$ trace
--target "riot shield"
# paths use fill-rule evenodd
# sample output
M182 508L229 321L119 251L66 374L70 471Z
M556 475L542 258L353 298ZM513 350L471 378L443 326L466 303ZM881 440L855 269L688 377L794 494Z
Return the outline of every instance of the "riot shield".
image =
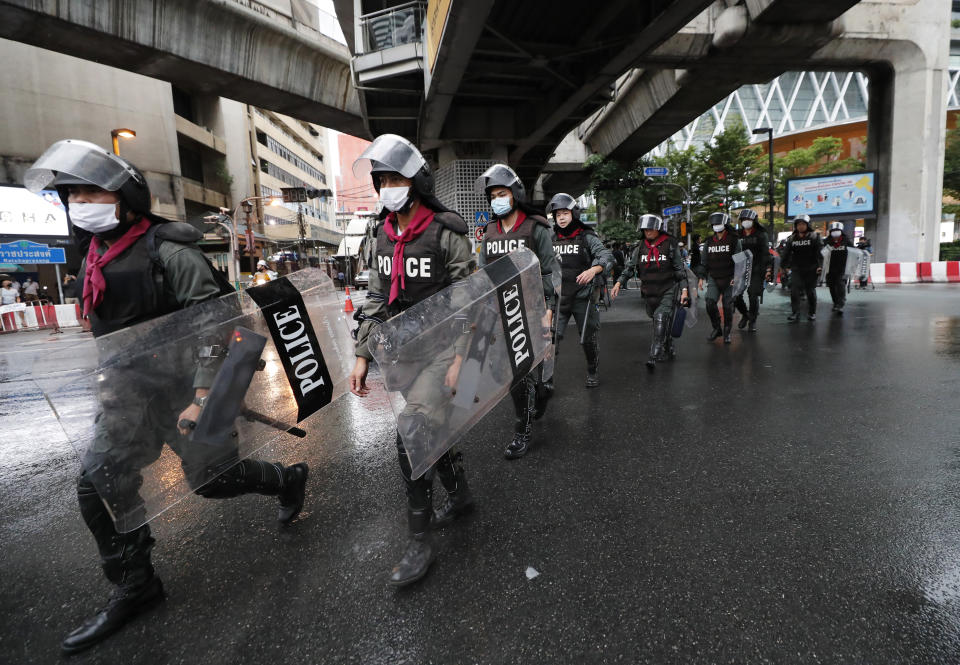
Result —
M424 300L382 324L370 337L370 351L378 363L410 462L414 479L421 476L468 430L499 402L509 389L542 362L550 344L550 331L543 326L546 315L539 261L532 251L523 248L492 262L469 277ZM456 357L462 358L459 373L452 369Z
M556 360L556 348L558 332L557 327L557 320L562 284L562 272L558 270L553 270L551 276L554 292L554 311L550 330L551 334L547 351L543 361L542 372L542 381L545 383L551 383L555 372Z
M778 275L780 274L781 260L779 254L774 254L772 260L771 273L771 281L766 281L764 286L767 293L771 292L776 288Z
M847 247L847 260L845 266L845 275L851 278L858 277L862 272L863 257L868 253L860 249L852 247Z
M299 436L306 434L295 426L345 392L354 354L346 316L331 279L319 269L306 269L239 293L233 293L97 338L96 350L80 369L68 375L35 376L70 442L81 456L84 471L101 496L121 533L137 528L286 432ZM209 389L201 405L194 402L198 387Z
M733 297L739 296L749 287L751 279L753 262L752 250L744 250L733 255L734 267L734 274L732 282L733 292Z
M688 328L692 328L697 323L697 312L699 304L699 299L698 278L689 267L686 268L688 295L690 302L690 306L685 318L684 323Z

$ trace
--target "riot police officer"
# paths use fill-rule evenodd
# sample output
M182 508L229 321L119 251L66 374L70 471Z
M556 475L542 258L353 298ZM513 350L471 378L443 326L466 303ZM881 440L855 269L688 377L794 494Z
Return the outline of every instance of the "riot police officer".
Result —
M702 248L702 262L697 268L697 274L701 281L708 282L704 303L714 329L706 339L711 342L722 336L725 343L730 345L734 304L733 281L735 267L733 256L741 251L741 243L735 231L730 225L730 217L724 213L712 213L707 221L714 234L707 239ZM723 299L723 320L722 324L717 300Z
M367 344L373 330L383 322L471 274L475 268L465 221L456 213L447 209L434 196L434 178L424 156L407 140L391 133L378 136L354 163L354 173L359 179L368 168L383 208L375 234L376 270L370 270L367 299L358 320L355 367L350 377L351 392L363 398L369 391L366 381L371 354ZM429 437L431 428L437 425L451 390L455 387L466 349L464 344L451 349L424 350L435 357L408 390L405 409L398 418L396 442L399 466L406 485L409 541L400 562L393 568L389 581L393 586L406 586L425 576L435 556L430 529L445 526L472 508L473 500L461 462L462 455L448 450L431 469L417 479L412 478L412 468L400 432L401 426L409 436ZM434 473L449 495L443 507L434 514L432 497Z
M480 253L480 264L490 263L516 249L526 247L535 253L540 262L542 280L547 312L543 327L547 329L551 327L556 295L554 290L553 277L555 271L560 271L560 265L554 252L552 231L548 222L537 209L527 203L525 187L515 172L508 165L494 164L476 180L475 189L483 194L490 202L495 219L487 225ZM510 390L516 416L514 437L503 453L507 459L518 459L526 454L531 442L532 424L537 408L538 391L546 390L542 384L542 366L539 366Z
M630 256L622 274L611 290L611 298L616 298L624 284L636 274L641 281L641 290L647 313L653 320L653 336L647 363L648 369L653 370L657 361L673 356L671 329L677 303L687 305L689 301L687 274L677 239L663 230L663 221L655 215L644 214L638 224L638 230L644 235Z
M828 238L824 247L829 250L829 263L826 267L827 272L825 280L830 292L833 303L832 311L838 316L842 315L846 300L847 288L846 266L848 257L848 248L853 246L851 240L845 235L843 223L836 221L830 223L828 229Z
M154 387L149 376L141 376L129 394L112 394L109 404L102 404L95 423L93 444L83 457L77 488L80 511L97 544L106 578L115 585L109 602L63 640L62 651L72 654L90 647L124 626L128 621L163 598L163 586L150 561L154 543L148 523L124 533L118 531L101 489L112 487L111 505L143 506L139 491L143 479L140 471L158 459L165 442L180 456L187 481L196 493L208 498L228 498L251 492L280 497L279 521L287 524L301 512L309 469L304 463L289 466L233 457L215 468L206 466L188 439L182 421L197 422L214 376L210 363L201 363L193 377L186 374L181 391L172 395L169 386ZM191 225L167 221L150 213L151 195L144 175L129 162L89 142L63 139L49 148L26 173L25 185L33 191L55 186L64 204L67 216L88 248L80 270L78 289L95 338L219 296L232 291L195 244L203 235ZM119 371L103 371L105 384L116 378ZM179 419L157 423L179 411ZM137 430L130 436L131 422Z
M798 321L800 314L801 300L805 295L808 305L808 319L815 322L817 301L816 288L821 269L822 258L821 253L822 245L819 235L810 228L810 217L802 213L793 219L794 231L786 240L781 255L781 268L790 270L791 314L787 317L790 322Z
M750 250L752 254L752 271L750 284L747 291L747 295L749 299L749 310L742 293L737 297L735 303L737 309L741 316L738 326L742 331L749 324L749 332L757 332L757 327L756 323L759 312L760 299L764 288L764 281L771 279L771 267L772 263L769 251L769 243L767 233L759 223L757 213L750 209L740 211L739 218L741 228L740 241L742 250Z
M598 343L600 323L597 303L600 293L597 282L604 273L613 269L614 261L612 252L605 247L595 232L581 223L579 206L576 200L568 194L560 193L553 197L547 207L547 214L553 216L554 222L553 248L561 264L562 282L557 324L558 340L562 339L564 331L572 314L576 322L587 364L586 388L599 386L598 367L599 347Z

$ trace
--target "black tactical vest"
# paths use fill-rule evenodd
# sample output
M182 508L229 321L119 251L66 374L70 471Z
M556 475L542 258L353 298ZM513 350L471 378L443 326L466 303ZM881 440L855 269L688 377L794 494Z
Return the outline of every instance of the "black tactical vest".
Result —
M533 237L535 226L539 223L549 227L545 219L535 215L528 215L519 225L515 225L510 231L505 233L501 231L499 222L492 222L487 225L483 242L483 251L486 262L489 263L508 254L512 251L525 247L535 252Z
M440 238L444 225L438 218L442 215L452 213L435 213L434 219L420 236L405 245L403 255L404 285L397 299L389 306L394 314L439 292L451 283L442 252ZM391 240L383 228L378 228L375 257L377 269L384 295L389 296L391 285L395 242Z
M592 259L589 253L589 247L585 237L588 231L584 230L570 238L563 238L557 235L554 236L553 247L560 260L562 272L561 297L565 302L574 296L581 287L576 282L577 276L591 267ZM564 302L562 306L568 303Z
M755 274L763 271L766 263L766 259L764 255L769 253L769 249L766 234L760 230L756 230L751 235L742 234L740 238L741 242L741 246L743 250L750 250L753 258L752 263L752 270Z
M157 273L158 269L148 251L146 234L101 269L106 283L104 298L101 303L90 315L91 328L95 337L155 318L179 309L179 305L168 298L162 287L162 278ZM82 294L86 263L85 258L80 267L77 290Z
M845 274L847 258L848 254L847 250L848 246L846 239L842 238L841 246L835 246L830 240L824 245L830 249L830 260L826 272L832 276L841 276Z
M804 238L794 235L789 238L790 248L789 265L791 269L801 272L806 272L815 271L819 265L820 257L815 234L809 231Z
M718 282L727 282L733 279L734 267L733 256L736 252L736 245L737 237L728 229L723 240L718 239L714 234L704 243L704 262L708 275Z
M666 238L655 248L659 250L659 263L650 257L653 250L645 238L640 241L637 264L637 274L641 281L641 291L644 296L662 295L673 287L676 281L674 270L673 260L676 249L675 240L666 235L662 235L657 239Z

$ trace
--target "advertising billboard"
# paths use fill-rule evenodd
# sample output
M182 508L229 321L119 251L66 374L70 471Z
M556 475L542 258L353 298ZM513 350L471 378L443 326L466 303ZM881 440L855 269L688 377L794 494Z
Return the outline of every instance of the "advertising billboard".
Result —
M862 172L801 177L788 179L786 183L786 209L788 219L801 214L807 214L813 219L829 219L872 217L876 215L876 173L872 171Z
M35 194L22 187L0 185L0 237L11 238L58 238L68 241L69 231L66 214L56 190L44 190Z

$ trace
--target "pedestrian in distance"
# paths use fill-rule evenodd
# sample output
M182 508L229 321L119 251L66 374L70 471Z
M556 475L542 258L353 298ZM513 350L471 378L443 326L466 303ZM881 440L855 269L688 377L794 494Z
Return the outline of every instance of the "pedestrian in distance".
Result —
M833 304L832 310L835 315L842 316L846 300L847 286L846 266L848 258L848 249L854 245L844 233L844 227L842 222L835 221L830 223L828 230L828 238L825 245L830 251L825 280L828 286Z
M771 279L772 264L767 233L759 223L757 213L749 208L738 213L741 228L740 241L742 250L750 250L752 254L752 271L750 283L746 293L749 300L749 309L744 298L744 294L740 294L736 299L735 304L740 316L738 327L741 331L748 326L750 332L756 332L760 303L764 288L764 282Z
M553 281L555 273L561 270L553 247L553 231L542 213L527 202L525 187L513 169L503 164L494 164L476 180L475 189L483 194L490 203L494 218L487 226L480 252L480 263L485 266L519 248L527 248L535 253L540 262L544 296L547 310L542 326L546 331L551 328L556 300ZM549 389L542 380L542 363L512 388L510 392L516 415L514 437L503 452L506 459L518 459L527 454L532 438L532 421L543 414Z
M77 292L77 280L75 275L71 274L66 274L63 279L62 290L64 298L64 304L78 304L79 300Z
M652 372L657 362L675 357L675 351L673 347L672 326L677 306L689 306L690 302L686 268L680 253L677 239L663 230L662 219L649 213L640 217L637 229L644 235L632 253L619 280L615 283L611 291L611 298L615 299L626 281L637 275L641 282L641 294L644 299L647 314L653 319L653 329L651 345L646 365Z
M557 342L561 340L571 316L575 319L581 344L587 363L586 388L593 388L599 385L598 367L599 361L599 335L600 325L598 303L601 295L602 285L598 283L605 272L612 270L614 263L613 253L605 247L595 232L581 223L579 206L573 197L563 192L553 197L547 207L547 213L553 217L554 223L553 249L560 262L562 275L561 290L557 321Z
M712 213L707 221L714 233L704 244L702 250L702 262L695 271L700 280L699 287L701 291L706 282L705 306L713 328L706 340L711 342L722 336L725 344L730 344L733 321L734 300L733 279L735 271L733 256L742 250L740 240L730 223L730 217L725 213ZM718 304L722 298L723 314L722 322Z
M366 303L355 318L360 322L356 335L356 364L349 378L351 392L361 398L370 394L366 381L371 355L370 336L382 323L469 276L475 267L466 224L460 215L444 207L435 197L434 178L426 161L417 148L401 136L386 134L377 137L354 163L354 173L359 179L368 171L383 208L375 233L375 265L371 265ZM444 410L456 386L466 352L466 336L460 335L455 346L447 349L423 349L426 357L432 358L403 392L406 404L398 419L396 443L400 471L406 485L409 538L402 559L393 567L388 583L401 588L424 578L436 556L430 530L444 527L473 508L473 499L462 464L462 454L451 450L444 453L430 470L414 480L401 429L409 440L427 440L444 419ZM433 512L433 479L436 474L448 495L444 505Z
M803 214L793 218L794 232L786 239L781 256L781 266L790 270L791 313L788 317L788 321L795 322L799 320L802 299L807 301L808 321L816 321L817 296L816 291L818 279L822 270L821 266L822 258L821 254L822 244L819 234L811 229L809 215Z
M114 586L109 601L62 641L62 651L68 655L94 646L164 598L163 586L150 560L154 543L148 521L130 531L119 532L102 490L108 486L112 506L134 514L143 510L141 469L157 460L165 443L180 457L185 478L196 493L207 498L228 498L252 492L280 498L278 521L288 523L300 513L304 500L308 469L306 463L289 466L233 457L214 468L196 462L198 454L182 421L196 422L204 406L216 370L210 357L177 379L181 389L172 392L170 384L154 385L152 375L127 376L128 367L105 369L101 381L111 399L102 403L94 424L93 443L83 456L76 490L81 514L97 545L104 574ZM128 161L89 142L64 139L52 145L26 173L25 184L31 192L56 187L72 226L89 234L89 247L81 265L77 289L97 338L231 292L231 286L217 280L214 269L196 244L203 234L190 224L170 222L150 213L151 194L143 174ZM129 381L129 395L108 390L119 377ZM180 413L177 419L164 420L169 413Z
M29 305L37 304L40 300L39 296L40 284L31 278L27 277L24 282L21 291L21 298L23 302Z

